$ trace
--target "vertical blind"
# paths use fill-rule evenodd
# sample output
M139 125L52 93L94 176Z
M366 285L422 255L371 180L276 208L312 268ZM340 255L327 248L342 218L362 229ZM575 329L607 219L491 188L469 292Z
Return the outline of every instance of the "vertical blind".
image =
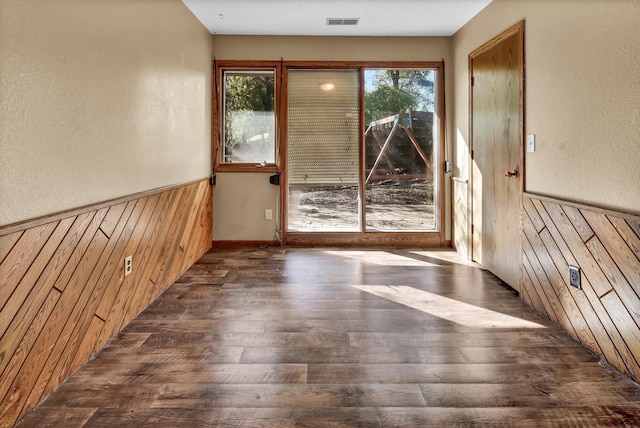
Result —
M316 184L327 185L358 184L359 140L359 97L358 72L354 70L293 70L289 72L288 105L288 165L289 183L293 185Z

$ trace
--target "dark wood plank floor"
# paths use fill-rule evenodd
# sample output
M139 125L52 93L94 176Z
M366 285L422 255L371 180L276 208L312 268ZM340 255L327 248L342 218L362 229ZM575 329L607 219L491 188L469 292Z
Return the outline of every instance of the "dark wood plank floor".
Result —
M525 306L515 293L486 271L467 263L448 251L303 249L268 248L264 249L213 249L126 328L122 334L80 370L22 422L21 426L100 427L199 427L203 426L244 427L355 426L372 427L479 426L640 426L640 388Z

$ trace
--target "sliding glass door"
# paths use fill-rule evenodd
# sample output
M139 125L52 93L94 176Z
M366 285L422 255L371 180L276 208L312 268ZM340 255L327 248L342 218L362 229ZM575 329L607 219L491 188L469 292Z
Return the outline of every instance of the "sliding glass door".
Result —
M287 223L289 231L356 231L360 230L359 191L359 80L357 70L291 70L288 74L288 97L287 158L288 190Z
M286 122L286 232L351 232L363 234L367 232L438 232L440 228L440 151L442 146L437 81L439 68L363 68L348 70L320 69L287 69Z
M366 124L365 139L366 229L382 231L427 231L436 229L437 208L436 183L437 152L434 143L437 139L436 117L434 113L434 70L366 69L364 73L365 85L365 120Z

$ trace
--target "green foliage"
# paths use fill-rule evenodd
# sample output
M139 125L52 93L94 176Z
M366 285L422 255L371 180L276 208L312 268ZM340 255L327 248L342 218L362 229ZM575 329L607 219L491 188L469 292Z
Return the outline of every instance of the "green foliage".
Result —
M367 124L374 120L378 120L391 115L400 113L407 118L410 110L433 111L434 107L434 70L369 70L365 72L367 84L365 95L365 119Z
M374 91L365 93L365 120L366 124L395 114L401 113L404 117L408 117L409 111L417 105L416 97L409 93L395 87L381 86Z
M224 161L250 161L271 160L272 155L267 154L271 151L270 144L273 140L274 130L275 85L273 73L231 73L225 73L224 97L225 115L224 119L225 125ZM249 150L250 159L243 159L244 155L239 154ZM247 145L249 141L251 148Z
M226 109L236 111L273 111L274 107L274 78L273 74L256 74L234 73L227 73L225 76L225 105Z

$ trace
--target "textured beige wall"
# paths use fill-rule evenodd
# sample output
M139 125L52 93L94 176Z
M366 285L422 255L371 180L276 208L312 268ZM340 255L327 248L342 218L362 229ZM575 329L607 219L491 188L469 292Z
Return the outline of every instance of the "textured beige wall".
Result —
M211 36L179 0L0 0L0 225L7 224L167 185L186 182L208 176L210 163L211 83Z
M218 241L237 240L273 241L277 230L277 223L279 219L278 202L279 187L269 183L270 174L260 173L217 173L216 178L216 184L214 188L213 229L213 239ZM265 220L265 209L272 209L272 220Z
M213 35L213 55L220 60L277 60L281 58L287 61L436 61L445 60L446 68L446 81L451 83L453 76L450 61L450 38L446 37L298 37L272 36L229 36ZM271 239L275 232L275 223L255 223L254 218L264 215L264 202L262 195L271 194L274 186L270 185L266 179L244 180L219 182L214 193L214 239L235 240L252 240ZM450 239L450 181L445 176L446 239ZM239 200L244 200L243 211L237 210ZM270 203L274 205L278 203L278 193L273 193L275 199ZM222 195L226 195L228 207L221 203ZM447 106L451 105L452 98L447 91ZM451 151L448 144L445 157L449 160Z
M496 0L452 37L455 75L455 174L466 178L468 174L468 53L519 21L525 19L526 104L525 108L526 134L536 134L536 152L526 154L526 183L528 191L578 202L636 213L640 213L640 96L640 24L640 2L636 0Z

